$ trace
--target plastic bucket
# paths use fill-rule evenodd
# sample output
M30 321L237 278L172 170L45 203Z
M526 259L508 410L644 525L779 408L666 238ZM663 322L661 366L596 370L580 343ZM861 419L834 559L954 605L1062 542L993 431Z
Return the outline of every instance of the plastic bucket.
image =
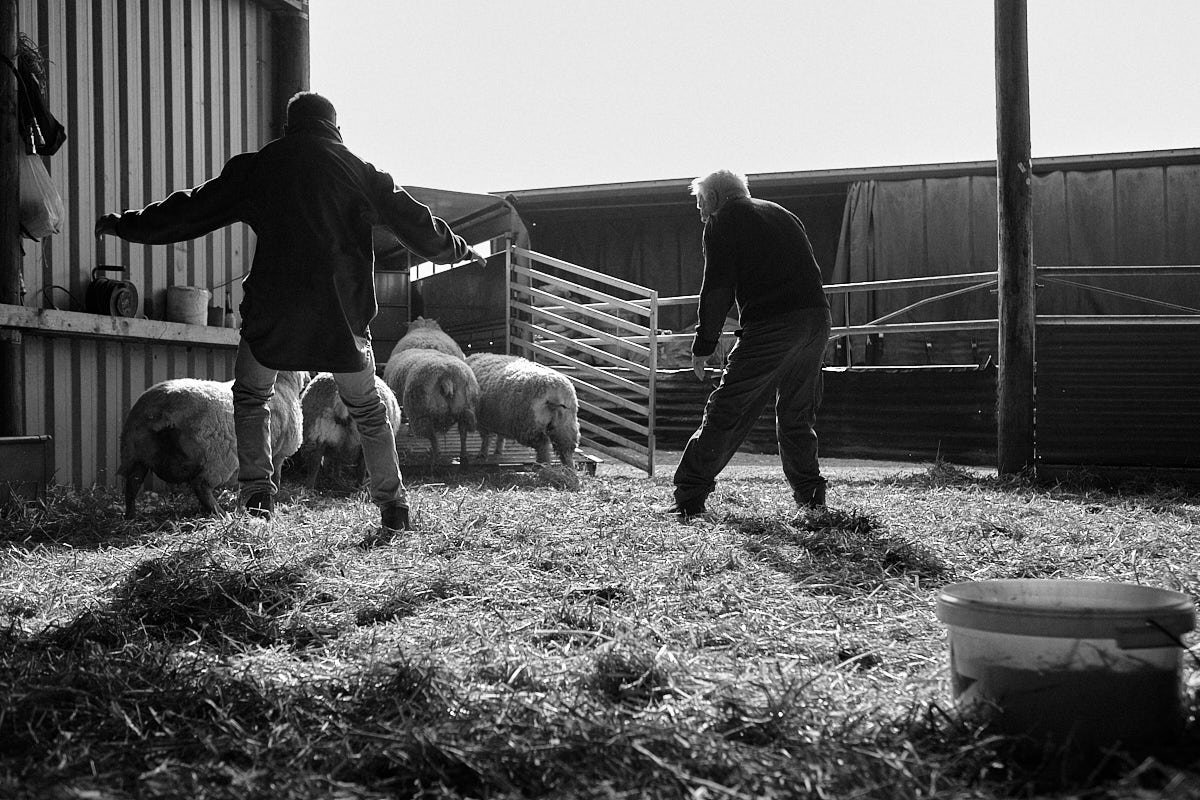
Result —
M1186 719L1182 680L1182 649L1179 636L1193 628L1195 613L1191 598L1178 592L1130 584L1093 581L1016 579L959 583L945 587L938 595L935 614L948 628L953 691L961 710L984 713L995 731L1017 735L1027 734L1061 743L1073 742L1087 746L1139 746L1168 743L1182 732Z
M206 325L208 320L208 308L212 293L206 288L191 286L170 286L167 290L167 300L166 319L170 321L194 325Z

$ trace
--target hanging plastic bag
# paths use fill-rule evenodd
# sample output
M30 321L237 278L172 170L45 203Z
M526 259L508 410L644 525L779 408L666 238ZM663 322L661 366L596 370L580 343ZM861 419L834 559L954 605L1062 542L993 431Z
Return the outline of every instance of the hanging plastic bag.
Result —
M64 204L60 194L54 185L40 157L35 155L20 154L20 182L19 187L21 232L25 237L36 240L59 232L65 212Z

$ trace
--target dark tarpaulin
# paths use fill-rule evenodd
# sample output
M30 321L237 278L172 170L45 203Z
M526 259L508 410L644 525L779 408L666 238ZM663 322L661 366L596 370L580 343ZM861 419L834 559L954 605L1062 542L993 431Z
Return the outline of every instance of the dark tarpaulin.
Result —
M1059 171L1033 177L1033 258L1041 266L1096 266L1200 264L1200 226L1193 224L1200 207L1200 165L1170 165L1085 171ZM843 283L991 271L996 269L996 181L993 175L893 181L861 181L849 187L832 283ZM1184 312L1151 301L1196 305L1200 294L1200 278L1193 275L1108 277L1071 279L1106 291L1097 291L1040 279L1036 309L1039 314L1168 314ZM978 363L995 354L996 338L992 332L969 331L923 335L893 335L872 347L870 362L883 364ZM901 322L996 318L996 293L978 290L920 307L888 321ZM962 287L952 286L918 290L891 290L851 296L850 323L867 323L921 299ZM853 356L857 364L868 360L865 337L854 337ZM842 298L834 297L834 324L845 324L846 316Z
M518 245L528 248L529 242L526 227L511 200L488 194L479 194L424 187L409 186L405 188L415 199L429 207L432 214L444 220L452 230L473 245L501 236L512 235ZM377 227L374 232L376 259L382 269L397 269L407 265L407 248L388 228ZM413 263L419 263L425 259L414 254Z
M422 299L409 280L409 267L424 261L421 256L410 254L407 248L388 228L377 226L373 231L376 265L375 284L379 311L371 326L377 364L385 364L395 344L406 331L410 319L425 313ZM423 187L404 187L414 198L429 207L432 214L442 219L472 246L500 237L509 236L520 246L529 247L529 237L525 224L510 199L487 194L478 194ZM455 294L473 295L463 288L479 282L478 273L490 278L492 274L504 278L503 269L480 272L467 263L454 269ZM504 290L500 285L495 297L503 304ZM503 255L492 256L502 263Z

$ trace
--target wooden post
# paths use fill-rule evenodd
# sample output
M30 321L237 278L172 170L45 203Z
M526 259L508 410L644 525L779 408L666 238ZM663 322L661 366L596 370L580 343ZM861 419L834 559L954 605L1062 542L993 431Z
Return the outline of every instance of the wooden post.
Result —
M286 103L295 93L310 90L310 52L309 19L307 13L296 11L280 11L273 14L272 29L274 56L274 89L272 95L272 119L276 120L272 128L275 137L283 135L286 118ZM329 98L336 108L337 98Z
M1012 475L1034 466L1035 283L1032 256L1032 172L1030 134L1026 0L994 0L997 128L998 279L999 363L997 410L997 461L999 475Z
M0 0L0 52L6 61L0 61L0 303L14 305L22 304L22 265L20 241L19 171L18 156L21 148L17 115L18 99L16 74L18 30L18 0ZM21 334L17 329L0 329L0 436L24 435L24 381Z

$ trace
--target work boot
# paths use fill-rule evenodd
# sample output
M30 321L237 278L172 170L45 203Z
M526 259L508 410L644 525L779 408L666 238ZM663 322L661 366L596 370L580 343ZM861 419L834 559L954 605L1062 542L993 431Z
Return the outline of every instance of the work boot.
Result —
M411 530L409 518L409 506L392 503L381 508L381 520L383 528L395 531L404 531Z
M409 509L407 505L392 503L381 507L381 525L379 529L367 535L359 546L366 549L390 543L398 532L411 530L409 519Z
M797 495L797 504L802 509L817 510L825 508L826 504L826 484L822 482L812 489L811 493L806 496L802 495Z
M659 516L673 516L678 517L682 522L694 517L706 516L706 507L702 503L696 506L683 506L676 502L669 505L655 507L652 512Z
M253 494L245 500L244 507L250 516L266 520L271 520L273 513L273 496L268 492L262 491Z

